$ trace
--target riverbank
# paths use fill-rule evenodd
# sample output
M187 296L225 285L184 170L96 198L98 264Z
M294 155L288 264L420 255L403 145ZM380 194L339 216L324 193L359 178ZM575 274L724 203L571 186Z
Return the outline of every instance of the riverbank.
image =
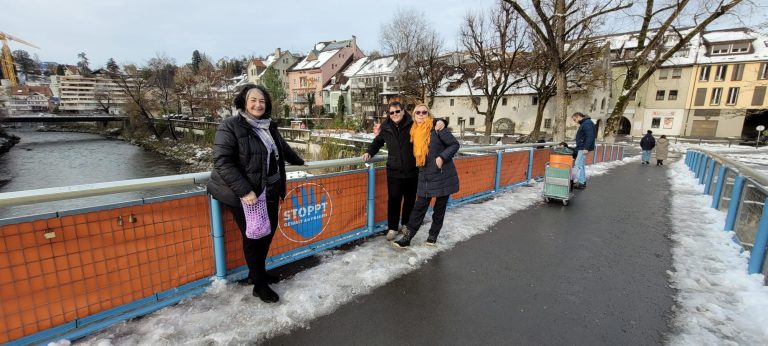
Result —
M20 139L19 137L9 133L4 129L0 127L0 155L6 153L15 145L19 143Z
M182 140L176 141L165 139L161 141L156 139L154 136L148 137L136 137L126 136L122 134L119 128L110 128L100 129L91 127L75 126L46 126L38 129L37 131L46 132L73 132L88 133L100 135L110 138L120 140L140 147L146 150L158 153L176 161L183 163L179 170L179 173L189 173L210 171L212 168L212 148L193 143L189 143Z

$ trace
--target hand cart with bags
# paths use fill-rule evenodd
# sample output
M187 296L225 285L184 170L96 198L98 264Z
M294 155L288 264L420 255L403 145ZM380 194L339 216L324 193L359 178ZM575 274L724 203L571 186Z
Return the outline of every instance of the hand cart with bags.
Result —
M543 194L544 202L548 203L552 200L560 200L566 206L573 195L572 189L573 150L564 146L560 148L555 148L550 156L549 162L547 162L545 170Z

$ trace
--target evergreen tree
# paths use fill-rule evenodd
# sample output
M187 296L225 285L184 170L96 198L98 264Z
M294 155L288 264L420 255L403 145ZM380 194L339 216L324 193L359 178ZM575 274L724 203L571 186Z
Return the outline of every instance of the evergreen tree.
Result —
M200 67L200 65L203 61L201 53L197 50L195 50L192 55L192 69L195 74L199 73Z
M78 68L81 70L81 74L87 74L91 73L91 71L89 67L89 61L87 57L86 58L86 53L82 52L77 55L79 60L77 64Z
M119 67L113 58L111 58L107 61L106 65L106 69L112 73L118 73L119 71Z
M267 68L260 80L260 84L266 88L272 99L273 107L273 115L279 114L279 110L281 109L286 96L285 90L283 88L283 84L278 71L273 67L271 66Z
M345 116L346 107L345 100L343 95L339 95L337 102L337 115L339 119L343 119L344 114Z
M61 64L58 64L56 70L56 75L60 76L64 76L65 74L65 66Z

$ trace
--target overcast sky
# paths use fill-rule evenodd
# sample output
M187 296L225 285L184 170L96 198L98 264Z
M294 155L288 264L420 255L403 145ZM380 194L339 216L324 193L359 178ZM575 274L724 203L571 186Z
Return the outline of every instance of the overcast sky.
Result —
M31 0L0 0L2 11L0 30L28 41L40 47L35 49L11 42L11 50L24 49L39 56L42 61L53 61L61 63L75 63L79 52L86 52L93 68L102 66L108 58L114 57L117 62L142 64L160 52L176 59L179 64L189 62L193 50L197 49L216 59L224 56L233 57L268 54L278 47L305 54L315 42L331 40L345 40L356 34L359 45L364 52L379 48L378 40L381 23L392 20L395 11L400 8L421 10L426 13L449 47L455 47L458 25L468 10L491 7L495 0L275 0L268 1L254 0ZM753 21L765 22L766 12L762 7Z

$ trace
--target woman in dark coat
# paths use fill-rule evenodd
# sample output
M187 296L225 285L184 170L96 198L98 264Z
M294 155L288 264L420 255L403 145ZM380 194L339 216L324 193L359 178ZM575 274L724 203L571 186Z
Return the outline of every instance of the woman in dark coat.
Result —
M277 302L280 298L267 284L277 282L277 277L268 275L265 269L265 260L278 223L279 202L285 197L286 191L285 162L301 166L305 162L296 154L279 134L276 123L271 120L272 105L270 96L263 86L248 84L235 97L234 104L238 111L238 115L223 120L219 125L216 132L213 151L214 168L207 186L208 192L230 210L241 232L243 243L244 256L249 270L249 278L254 283L253 294L266 302ZM242 204L254 205L261 193L266 193L267 212L271 228L270 234L259 239L250 239L245 236L246 222Z
M433 210L432 222L427 241L427 245L435 245L437 238L442 227L448 200L451 195L459 190L459 181L453 158L459 149L460 145L450 131L437 131L433 129L434 121L427 106L421 103L414 110L414 124L410 132L416 164L419 170L417 193L417 200L402 238L394 243L399 247L407 247L422 224L432 198L436 198Z

